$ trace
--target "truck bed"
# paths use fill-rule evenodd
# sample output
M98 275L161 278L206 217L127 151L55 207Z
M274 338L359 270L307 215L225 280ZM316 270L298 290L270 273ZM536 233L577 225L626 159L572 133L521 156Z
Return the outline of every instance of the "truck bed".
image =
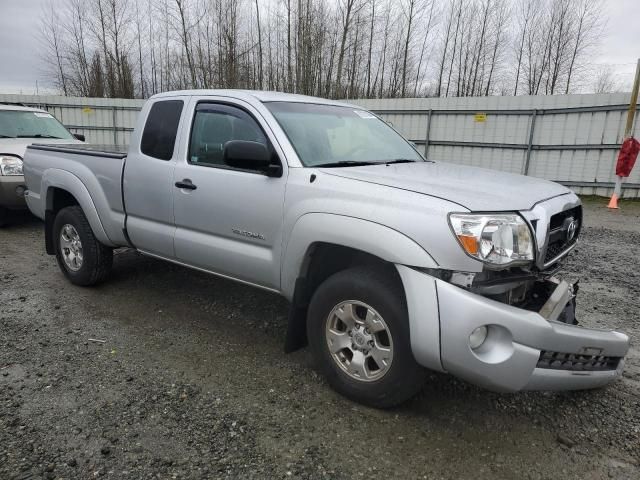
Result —
M92 156L96 156L121 159L125 158L129 147L125 145L105 145L83 144L34 144L28 147L32 149L75 154L80 154Z
M126 147L111 145L70 144L33 144L28 147L24 159L25 176L29 190L26 198L31 211L40 218L45 218L47 205L52 203L51 193L62 184L71 193L82 207L94 230L105 234L100 236L101 241L110 246L127 244L123 231L125 224L125 211L122 192L122 176L127 156Z

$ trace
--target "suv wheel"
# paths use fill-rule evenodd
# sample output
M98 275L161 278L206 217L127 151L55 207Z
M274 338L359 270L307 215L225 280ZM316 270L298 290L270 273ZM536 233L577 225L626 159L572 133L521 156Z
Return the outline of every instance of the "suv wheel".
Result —
M112 249L102 244L96 239L82 210L79 206L70 206L59 211L54 221L53 232L57 262L64 275L74 284L84 286L94 285L104 280L111 270L113 257Z
M424 370L416 363L411 351L407 310L401 283L394 273L366 267L358 267L336 273L319 286L313 296L308 311L307 328L310 346L317 362L333 388L342 394L361 403L380 408L392 407L409 399L421 389L424 379Z

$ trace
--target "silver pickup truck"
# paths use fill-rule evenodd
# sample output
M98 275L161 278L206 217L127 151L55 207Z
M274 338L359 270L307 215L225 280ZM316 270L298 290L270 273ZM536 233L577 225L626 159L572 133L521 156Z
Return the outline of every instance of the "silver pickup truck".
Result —
M540 179L425 160L413 146L376 115L355 106L317 98L268 92L199 90L157 94L144 105L127 152L109 147L30 145L24 160L28 207L45 221L46 252L55 256L64 275L75 285L92 285L105 279L111 269L113 248L130 247L144 254L283 294L291 303L285 351L291 351L309 344L320 369L338 392L369 405L386 408L410 398L423 386L425 369L445 372L495 391L582 389L604 386L621 375L630 339L620 332L582 328L575 319L576 286L555 277L563 259L576 245L583 221L580 199L564 186Z

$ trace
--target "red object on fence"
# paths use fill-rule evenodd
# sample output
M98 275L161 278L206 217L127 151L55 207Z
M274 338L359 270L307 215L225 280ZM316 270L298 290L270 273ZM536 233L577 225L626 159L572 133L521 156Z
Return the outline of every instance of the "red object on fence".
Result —
M631 136L623 142L618 157L616 168L616 175L622 177L629 177L640 151L640 142Z

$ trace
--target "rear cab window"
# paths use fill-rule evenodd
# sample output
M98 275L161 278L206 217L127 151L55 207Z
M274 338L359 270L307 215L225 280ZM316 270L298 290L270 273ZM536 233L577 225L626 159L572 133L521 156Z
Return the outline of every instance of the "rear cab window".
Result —
M154 103L149 112L145 125L142 136L140 148L142 153L148 156L162 160L169 161L173 156L178 128L184 104L183 100L161 100Z

